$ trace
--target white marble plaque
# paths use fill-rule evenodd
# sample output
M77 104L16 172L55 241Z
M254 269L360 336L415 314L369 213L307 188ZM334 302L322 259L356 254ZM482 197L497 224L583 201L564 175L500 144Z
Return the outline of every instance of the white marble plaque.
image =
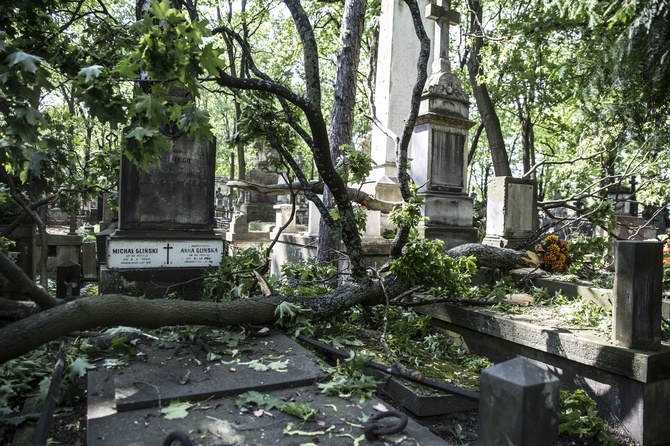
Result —
M215 266L220 264L224 249L222 240L130 240L110 239L107 254L107 267L125 269L178 267L196 267Z

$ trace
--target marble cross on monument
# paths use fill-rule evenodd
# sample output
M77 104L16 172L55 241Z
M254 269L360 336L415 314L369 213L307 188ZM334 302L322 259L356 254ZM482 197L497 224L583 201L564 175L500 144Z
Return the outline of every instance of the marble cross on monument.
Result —
M435 21L436 23L434 34L434 51L432 67L432 74L445 73L451 73L449 58L449 31L450 25L458 25L460 22L460 13L450 9L450 0L437 0L436 3L431 3L426 6L425 13L427 18Z

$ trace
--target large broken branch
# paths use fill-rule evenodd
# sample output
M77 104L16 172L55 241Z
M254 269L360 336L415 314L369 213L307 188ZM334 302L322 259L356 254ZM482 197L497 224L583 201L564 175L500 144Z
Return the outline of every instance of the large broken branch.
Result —
M266 185L262 185L244 181L237 180L227 182L226 186L253 192L261 193L266 195L273 196L290 194L293 191L304 192L305 188L298 182L294 182L290 186L286 184ZM377 210L387 214L394 209L402 206L402 202L391 202L377 199L366 193L358 189L352 188L348 188L348 195L350 200L360 204L370 210ZM309 189L315 193L319 194L323 194L324 182L312 181L307 184L309 184Z
M234 326L240 324L260 325L273 323L276 319L275 308L284 300L289 300L311 311L312 317L318 319L331 317L357 304L372 305L381 303L382 287L378 282L370 282L362 286L350 284L341 286L329 293L316 297L285 297L251 298L218 303L214 302L174 300L153 300L122 295L104 295L79 298L22 319L0 328L0 364L36 348L45 343L73 332L101 327L109 327L121 325L140 328L158 328L163 326L180 325ZM390 285L397 293L407 287Z
M457 246L447 251L446 254L453 258L474 256L478 267L486 267L499 269L507 271L519 268L528 267L537 267L542 263L536 253L529 251L519 251L507 248L503 248L475 243L470 243Z

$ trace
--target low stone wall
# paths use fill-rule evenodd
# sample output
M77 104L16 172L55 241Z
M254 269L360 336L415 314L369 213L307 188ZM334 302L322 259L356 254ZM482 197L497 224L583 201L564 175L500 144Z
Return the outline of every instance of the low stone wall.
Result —
M470 352L488 357L495 362L500 362L519 356L527 357L541 367L554 373L561 381L563 387L571 389L582 388L597 401L600 414L612 424L641 444L647 446L664 445L670 443L670 414L667 410L667 402L670 397L670 345L663 343L659 351L644 351L615 346L601 337L567 329L538 325L525 321L516 320L514 315L499 314L485 309L467 308L446 304L436 304L417 308L418 312L431 316L435 327L446 335L459 338Z

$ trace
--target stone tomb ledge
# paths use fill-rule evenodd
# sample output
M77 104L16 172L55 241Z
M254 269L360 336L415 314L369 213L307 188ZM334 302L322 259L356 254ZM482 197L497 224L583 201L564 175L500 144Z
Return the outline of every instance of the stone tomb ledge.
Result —
M161 444L168 431L179 430L187 432L196 444L234 444L243 445L300 444L314 442L317 438L322 444L337 445L350 445L357 439L363 439L363 425L359 418L376 413L374 406L382 402L375 397L360 403L358 398L347 400L322 395L315 383L325 377L317 363L317 358L292 340L281 334L276 333L269 337L259 339L253 348L239 347L240 363L223 364L219 361L201 362L191 354L176 356L174 350L146 349L145 360L135 360L126 368L115 370L95 370L88 373L88 410L87 445L92 446L110 445L117 446ZM256 415L251 412L241 412L235 404L236 396L250 390L266 393L286 401L305 402L320 412L317 419L301 425L301 420L275 409ZM387 438L391 442L405 438L399 445L439 445L445 442L411 420L404 432ZM190 402L192 406L184 418L170 419L159 416L160 408L168 407L171 401ZM253 370L243 363L268 357L267 362L288 360L285 372ZM188 381L182 385L183 378L188 373ZM223 359L230 362L230 355L225 355ZM364 440L359 444L372 444Z
M670 345L663 343L659 351L634 350L614 345L603 338L584 330L572 331L568 328L540 325L530 322L527 315L518 316L495 313L489 310L445 304L435 304L415 308L417 312L431 316L436 327L445 334L460 337L470 352L486 356L497 363L519 356L524 356L556 374L566 388L582 388L599 403L600 415L644 446L670 444L670 414L667 410L667 402L670 397Z

